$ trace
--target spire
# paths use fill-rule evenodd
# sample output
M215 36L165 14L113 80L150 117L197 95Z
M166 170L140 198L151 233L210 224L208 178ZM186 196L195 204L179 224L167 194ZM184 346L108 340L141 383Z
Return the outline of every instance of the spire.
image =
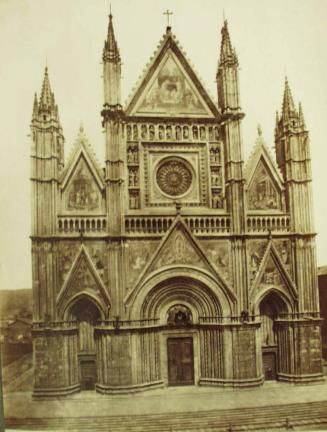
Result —
M238 61L235 50L232 46L228 29L228 25L227 20L225 20L221 32L222 37L221 42L221 44L219 66L222 66L226 64L238 64Z
M48 68L46 65L45 69L39 101L37 100L37 96L35 93L33 108L33 119L42 119L42 121L49 121L50 119L55 120L59 122L58 106L56 105L54 93L51 90L50 81L49 79Z
M294 103L291 91L289 85L287 77L285 79L285 86L283 100L282 110L282 114L284 117L288 117L294 115L296 112Z
M109 21L107 39L106 39L103 52L103 60L105 61L109 61L120 62L120 55L117 43L115 37L114 33L113 22L112 20L113 16L111 13L111 9L110 8Z
M42 109L53 108L54 106L54 94L52 93L49 78L48 72L48 68L46 65L44 76L41 93L39 105L41 110Z

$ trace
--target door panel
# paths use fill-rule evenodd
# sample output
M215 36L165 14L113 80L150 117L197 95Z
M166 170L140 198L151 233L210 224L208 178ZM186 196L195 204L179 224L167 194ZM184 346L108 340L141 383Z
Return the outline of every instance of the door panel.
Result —
M168 360L168 377L169 385L190 385L194 384L194 379L193 338L170 338L167 340Z
M93 390L95 389L96 377L96 364L95 360L90 359L86 360L81 359L80 362L81 385L81 390Z
M276 353L274 352L264 352L263 355L263 367L265 378L265 380L276 380L277 378L276 365Z

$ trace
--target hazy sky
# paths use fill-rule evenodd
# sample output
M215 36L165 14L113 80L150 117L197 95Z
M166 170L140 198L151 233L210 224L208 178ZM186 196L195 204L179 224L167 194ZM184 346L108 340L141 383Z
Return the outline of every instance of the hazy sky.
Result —
M115 31L123 63L122 99L127 98L165 31L166 18L162 13L168 8L173 11L172 28L210 94L216 99L215 77L220 45L220 30L223 20L223 10L228 20L232 43L236 47L240 64L240 84L242 107L246 115L243 124L244 152L247 159L255 140L257 124L261 123L266 144L272 148L275 117L275 111L281 108L284 77L287 73L295 102L302 101L307 126L310 130L316 229L318 233L317 241L318 265L327 264L326 186L327 182L326 148L327 100L327 62L326 55L327 33L327 0L124 0L111 0ZM48 63L51 84L58 104L66 141L66 157L69 153L81 121L102 165L104 150L104 138L101 127L100 112L102 103L101 54L107 30L109 2L101 0L0 0L0 50L1 54L0 81L1 180L0 211L0 288L22 288L31 287L29 165L29 131L34 91L40 92L45 63Z

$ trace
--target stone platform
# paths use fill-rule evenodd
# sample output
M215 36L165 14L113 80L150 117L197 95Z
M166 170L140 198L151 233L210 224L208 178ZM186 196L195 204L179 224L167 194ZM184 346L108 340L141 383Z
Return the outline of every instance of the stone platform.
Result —
M154 390L139 394L114 396L99 395L94 392L83 392L61 399L45 401L33 401L30 393L8 393L5 398L5 413L7 430L46 430L75 432L76 431L138 432L157 431L206 431L273 430L327 430L327 386L325 382L320 384L303 386L271 382L267 382L261 388L240 390L193 387L175 387Z

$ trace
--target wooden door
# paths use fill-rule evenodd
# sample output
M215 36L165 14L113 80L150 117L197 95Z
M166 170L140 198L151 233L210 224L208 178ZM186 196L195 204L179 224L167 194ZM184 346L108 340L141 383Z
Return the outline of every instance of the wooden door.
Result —
M266 380L276 380L277 378L276 365L276 353L274 352L263 352L263 368L265 379Z
M81 390L93 390L95 389L96 377L96 364L95 359L89 359L91 358L85 359L81 358L80 361L81 386Z
M182 338L168 338L167 342L168 360L168 379L169 385L190 385L194 384L194 367L193 344L193 339L189 337Z

